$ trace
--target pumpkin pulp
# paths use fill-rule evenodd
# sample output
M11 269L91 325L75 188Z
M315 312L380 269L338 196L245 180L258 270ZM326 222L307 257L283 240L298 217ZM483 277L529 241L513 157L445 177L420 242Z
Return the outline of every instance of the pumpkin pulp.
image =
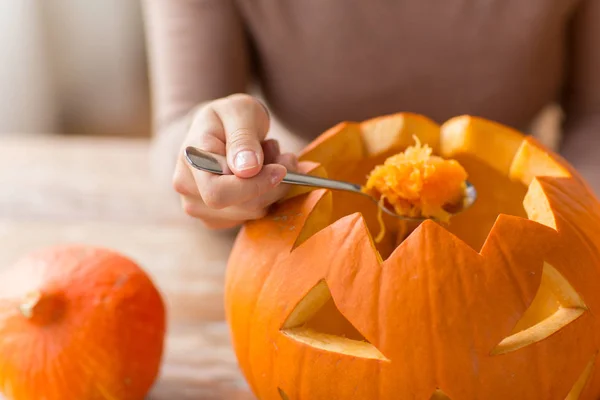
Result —
M451 215L451 210L459 207L465 195L467 172L456 160L448 160L438 156L432 155L432 148L426 144L422 145L418 138L414 137L416 144L409 147L404 151L390 157L381 165L376 166L369 175L363 191L379 199L381 204L388 203L398 215L410 217L432 217L443 222L449 222ZM381 227L380 234L374 239L377 243L381 242L385 233L385 225L381 217L381 210L378 216Z

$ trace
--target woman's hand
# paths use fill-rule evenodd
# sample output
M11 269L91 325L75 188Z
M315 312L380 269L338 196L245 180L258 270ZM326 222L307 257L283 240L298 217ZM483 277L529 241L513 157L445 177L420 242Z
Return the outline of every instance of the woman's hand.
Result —
M174 189L181 195L182 206L187 214L203 221L211 229L222 229L234 227L248 220L257 219L264 216L269 206L284 196L288 188L280 183L288 170L296 170L298 160L292 153L281 154L277 140L264 140L270 126L270 119L266 108L251 95L237 94L216 100L201 107L195 114L179 155L173 180ZM226 156L229 169L226 175L217 175L195 169L188 164L182 151L188 146L192 146L211 152Z

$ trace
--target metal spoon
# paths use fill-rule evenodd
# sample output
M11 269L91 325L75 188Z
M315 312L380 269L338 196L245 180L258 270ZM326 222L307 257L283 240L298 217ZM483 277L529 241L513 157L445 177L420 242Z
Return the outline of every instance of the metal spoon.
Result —
M288 171L282 182L289 184L346 191L362 195L367 197L377 204L383 211L389 215L403 220L420 221L428 219L435 219L430 217L413 217L403 216L398 214L381 204L378 199L362 191L360 185L347 182L329 179L303 174ZM223 175L225 169L228 169L225 156L207 152L191 146L188 146L185 150L186 159L194 168L215 174ZM462 206L452 212L455 214L464 211L474 203L477 197L477 193L474 186L469 182L467 182L465 195Z

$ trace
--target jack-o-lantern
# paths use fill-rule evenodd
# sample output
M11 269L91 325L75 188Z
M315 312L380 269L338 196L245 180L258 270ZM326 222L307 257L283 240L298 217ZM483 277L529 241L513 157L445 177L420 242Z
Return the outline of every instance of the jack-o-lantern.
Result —
M226 309L234 348L242 371L257 398L300 400L502 399L551 400L598 399L600 395L600 326L600 204L587 184L567 162L529 137L497 123L468 116L455 117L440 126L422 116L404 113L377 118L360 123L341 123L323 134L302 152L304 172L363 184L372 168L412 144L414 135L442 157L458 160L479 192L475 205L444 223L427 220L401 236L392 220L386 219L387 233L378 244L373 239L380 227L376 205L368 199L351 193L296 187L262 219L245 224L230 256L226 280Z

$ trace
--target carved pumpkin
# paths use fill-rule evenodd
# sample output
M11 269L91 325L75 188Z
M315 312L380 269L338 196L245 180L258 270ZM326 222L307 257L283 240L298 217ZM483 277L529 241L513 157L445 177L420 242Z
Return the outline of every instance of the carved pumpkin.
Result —
M425 117L412 114L397 114L357 123L341 123L323 134L303 151L304 171L363 184L369 170L413 143L413 134L443 157L457 159L480 194L473 208L450 219L449 225L426 220L407 235L395 237L393 230L377 245L371 236L379 230L375 205L358 195L297 187L264 218L244 225L230 256L226 280L226 310L237 360L256 397L264 400L363 399L453 399L552 400L600 398L599 330L600 294L600 205L588 186L570 165L531 138L497 123L468 116L456 117L439 126ZM388 230L398 225L387 219Z
M161 363L165 330L165 309L161 296L147 275L132 261L112 251L84 246L63 246L44 249L26 256L0 277L0 390L9 400L31 400L104 399L139 400L144 398L157 377Z

